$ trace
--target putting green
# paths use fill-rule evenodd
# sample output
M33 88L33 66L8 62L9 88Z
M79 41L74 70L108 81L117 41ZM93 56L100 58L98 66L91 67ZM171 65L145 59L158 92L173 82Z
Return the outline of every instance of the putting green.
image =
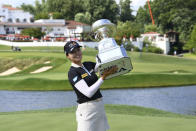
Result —
M196 124L196 117L179 115L158 110L139 107L123 106L107 105L106 110L109 123L111 128L110 131L167 131L195 131L196 129L195 122ZM0 130L3 131L76 131L75 108L70 110L64 109L58 110L44 111L26 112L4 113L0 113Z

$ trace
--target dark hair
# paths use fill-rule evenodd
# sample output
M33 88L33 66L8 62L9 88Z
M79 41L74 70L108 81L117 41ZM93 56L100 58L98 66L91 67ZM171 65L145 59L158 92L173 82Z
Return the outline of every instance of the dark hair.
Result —
M67 46L66 48L66 46L67 42L64 46L64 53L67 54L66 51Z

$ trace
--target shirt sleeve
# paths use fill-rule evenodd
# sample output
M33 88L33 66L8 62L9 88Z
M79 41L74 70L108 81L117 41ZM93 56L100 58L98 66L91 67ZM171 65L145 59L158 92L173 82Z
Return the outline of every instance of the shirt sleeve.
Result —
M98 79L94 84L89 87L85 81L85 80L81 78L80 74L79 74L74 70L70 71L69 70L68 77L68 78L71 84L79 91L84 95L88 97L89 98L91 98L97 91L103 82L104 80L101 78Z
M82 79L75 84L74 86L83 94L89 98L91 98L96 92L99 88L103 82L103 79L101 78L99 78L93 85L89 87L87 84L84 80L85 79Z
M74 86L76 83L82 79L80 75L75 71L74 70L70 70L68 74L68 77L70 83L72 83L70 84Z

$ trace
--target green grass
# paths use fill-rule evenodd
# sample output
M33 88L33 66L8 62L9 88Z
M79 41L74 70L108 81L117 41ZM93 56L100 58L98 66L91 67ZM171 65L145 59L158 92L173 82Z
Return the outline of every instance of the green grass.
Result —
M47 52L63 52L62 47L59 47L49 46L48 47L44 46L30 47L32 46L28 47L20 47L22 51L37 51L41 52L39 51L44 52L44 51ZM0 45L0 51L12 51L10 46Z
M183 57L187 58L196 59L196 54L187 53L183 55L185 56Z
M12 75L6 76L0 76L0 90L72 90L72 89L67 79L67 73L70 66L70 62L66 58L65 54L63 54L63 47L50 47L52 51L54 49L58 51L54 52L40 52L35 50L43 48L44 49L48 47L25 47L31 50L35 51L20 52L0 52L0 73L12 67L16 67L22 70L22 71ZM196 60L194 59L174 57L172 56L159 55L150 53L142 53L142 54L135 52L128 52L128 54L131 58L134 70L124 75L119 76L105 81L101 88L104 89L126 88L149 87L172 86L196 85ZM83 52L83 61L95 61L95 57L97 53L97 50L87 48ZM44 66L53 66L53 68L45 72L36 74L31 74L30 72ZM43 63L47 61L52 61L48 65Z
M108 119L110 125L111 131L128 131L132 130L137 131L166 131L164 130L171 131L196 131L195 121L196 123L196 116L188 116L176 114L158 110L153 109L134 106L112 105L106 105L105 108ZM61 131L75 131L77 125L75 119L75 107L71 108L55 109L36 111L26 111L20 112L4 113L0 113L0 130L3 131Z

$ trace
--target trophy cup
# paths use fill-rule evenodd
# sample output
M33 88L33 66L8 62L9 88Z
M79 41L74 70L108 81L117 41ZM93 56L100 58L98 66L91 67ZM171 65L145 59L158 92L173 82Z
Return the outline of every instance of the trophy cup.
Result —
M92 24L92 28L93 32L95 32L95 37L102 40L98 42L98 53L96 57L96 62L99 66L98 67L98 72L102 75L104 71L115 66L117 66L118 70L113 74L105 78L107 79L123 74L130 72L133 68L131 63L131 59L127 56L127 54L125 49L122 44L121 46L117 45L116 41L110 36L114 33L115 29L115 25L108 20L106 19L101 19Z

